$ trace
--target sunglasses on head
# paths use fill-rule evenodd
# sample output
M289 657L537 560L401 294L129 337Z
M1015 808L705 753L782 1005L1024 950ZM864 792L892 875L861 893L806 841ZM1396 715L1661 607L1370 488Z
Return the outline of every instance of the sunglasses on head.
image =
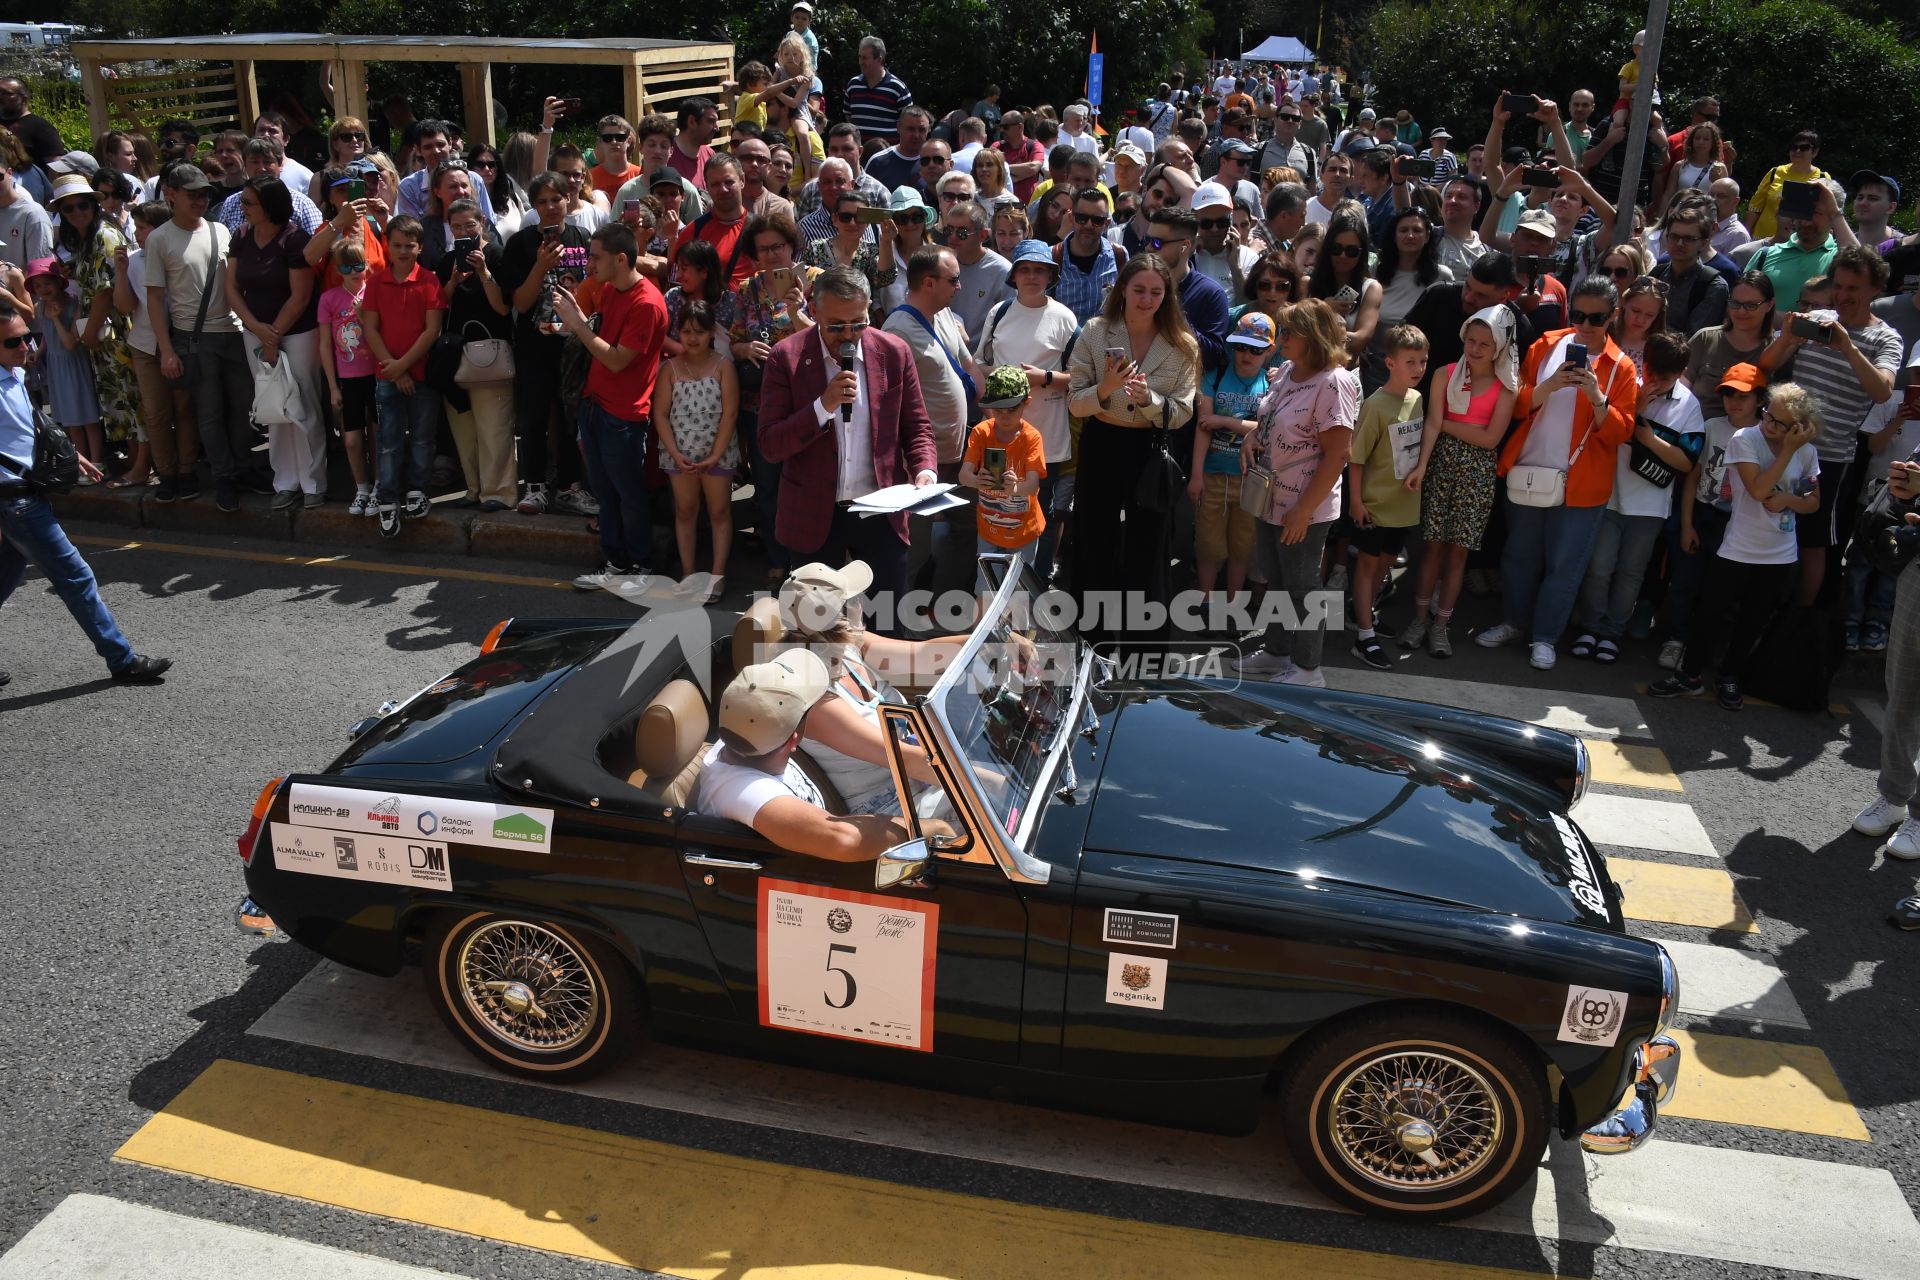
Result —
M1332 244L1326 247L1326 252L1332 256L1353 258L1357 259L1365 255L1366 250L1363 246L1349 242Z
M1609 320L1611 316L1611 311L1588 312L1578 309L1570 308L1568 312L1569 319L1574 326L1603 327Z

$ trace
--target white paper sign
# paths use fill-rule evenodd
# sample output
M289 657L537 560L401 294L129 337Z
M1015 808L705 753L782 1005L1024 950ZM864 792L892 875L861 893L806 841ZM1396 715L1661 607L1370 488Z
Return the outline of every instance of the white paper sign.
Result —
M396 792L295 783L291 789L288 814L294 822L336 829L415 840L423 839L546 852L551 846L554 816L553 809L410 795Z
M1106 1002L1145 1009L1164 1010L1166 1001L1166 981L1169 958L1163 955L1145 956L1114 952L1109 955Z
M761 881L758 920L760 1023L765 1026L931 1052L938 921L938 905L771 879Z
M451 865L445 843L360 834L275 822L270 825L275 864L279 870L443 891L451 891Z

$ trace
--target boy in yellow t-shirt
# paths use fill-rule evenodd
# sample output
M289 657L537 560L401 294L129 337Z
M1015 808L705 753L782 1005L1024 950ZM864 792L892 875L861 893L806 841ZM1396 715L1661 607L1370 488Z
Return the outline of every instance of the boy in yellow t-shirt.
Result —
M1420 328L1397 324L1384 337L1388 382L1362 403L1352 441L1347 492L1357 559L1352 579L1353 611L1357 632L1351 652L1376 669L1392 669L1393 661L1376 635L1374 604L1378 591L1421 516L1421 496L1406 485L1419 462L1425 417L1420 387L1429 361L1429 343Z
M1031 391L1027 376L1019 366L1001 365L989 372L979 404L991 415L970 430L959 475L960 484L980 491L976 506L978 549L981 554L1010 553L1015 557L1014 570L1032 562L1035 546L1046 525L1036 494L1046 474L1043 442L1038 430L1022 418ZM985 593L989 588L983 570L978 576L977 589Z

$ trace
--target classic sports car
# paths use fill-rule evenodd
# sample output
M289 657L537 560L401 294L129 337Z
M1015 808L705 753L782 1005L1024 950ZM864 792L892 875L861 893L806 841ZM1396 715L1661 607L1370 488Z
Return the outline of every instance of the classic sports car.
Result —
M1551 1132L1600 1152L1631 1150L1649 1135L1677 1076L1676 972L1663 947L1627 935L1605 862L1566 814L1585 788L1587 756L1576 738L1472 712L1356 694L1204 679L1125 682L1072 636L1013 620L1020 579L1006 579L958 656L930 689L881 710L905 811L946 815L872 865L831 863L782 851L748 828L688 808L703 748L714 739L710 691L781 638L775 602L762 599L743 616L675 615L677 643L652 643L668 622L501 623L472 662L368 722L329 769L269 782L239 843L253 921L264 911L296 941L342 964L388 976L415 959L445 1025L486 1064L548 1081L600 1072L650 1030L798 1061L1207 1129L1248 1131L1271 1088L1295 1158L1331 1197L1364 1211L1433 1221L1492 1206L1533 1176ZM926 753L943 796L905 780L906 752Z

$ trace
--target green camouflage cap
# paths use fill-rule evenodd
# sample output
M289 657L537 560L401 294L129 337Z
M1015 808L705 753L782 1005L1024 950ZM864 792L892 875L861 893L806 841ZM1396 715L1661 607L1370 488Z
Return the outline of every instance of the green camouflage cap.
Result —
M1030 389L1026 375L1019 366L1002 365L992 369L987 377L980 403L983 408L1012 408L1024 403L1029 397Z

